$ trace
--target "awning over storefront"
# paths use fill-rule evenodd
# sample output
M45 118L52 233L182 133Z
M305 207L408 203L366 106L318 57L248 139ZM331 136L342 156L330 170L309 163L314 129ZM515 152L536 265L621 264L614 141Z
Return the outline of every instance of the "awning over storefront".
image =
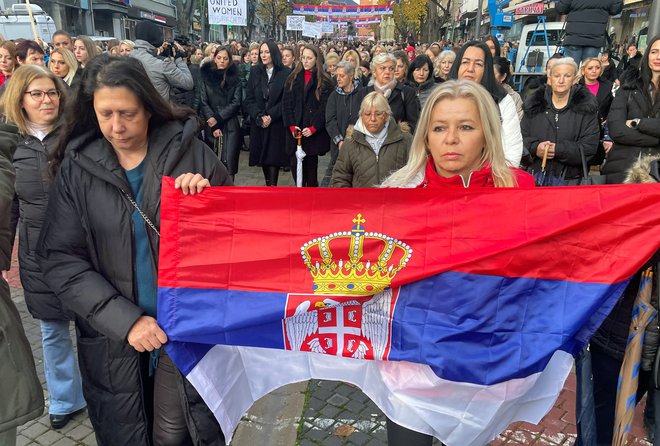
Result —
M153 13L153 12L134 7L128 7L128 16L131 18L145 20L150 20L155 22L163 26L173 28L175 27L177 22L175 18L170 16L159 14Z
M93 7L94 11L99 11L112 12L122 14L126 14L130 8L123 3L118 1L102 0L94 0Z

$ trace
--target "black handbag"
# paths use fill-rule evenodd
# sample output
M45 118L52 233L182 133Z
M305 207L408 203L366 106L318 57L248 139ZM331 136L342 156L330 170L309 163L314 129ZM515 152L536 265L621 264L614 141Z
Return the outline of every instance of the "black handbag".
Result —
M606 175L589 175L589 169L587 161L583 151L581 147L579 147L582 165L583 175L580 179L577 180L576 185L602 185L606 184Z
M546 172L546 157L544 157L540 171L528 170L535 178L535 183L537 187L570 186L602 185L606 184L606 175L589 175L589 168L583 151L581 147L578 147L580 153L582 168L582 177L568 180L565 179L566 167L561 171L560 175L551 174Z

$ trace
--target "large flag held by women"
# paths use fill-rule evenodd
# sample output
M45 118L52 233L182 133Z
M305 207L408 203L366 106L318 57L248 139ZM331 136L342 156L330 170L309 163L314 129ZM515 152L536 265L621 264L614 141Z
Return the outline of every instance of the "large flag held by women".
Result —
M312 378L342 380L359 386L394 422L433 435L449 445L482 446L516 419L536 423L551 409L578 353L617 301L631 277L660 247L660 185L438 191L431 189L367 189L209 188L196 196L185 196L173 188L173 180L165 178L162 197L158 319L169 338L168 353L213 410L228 438L253 401L284 384Z

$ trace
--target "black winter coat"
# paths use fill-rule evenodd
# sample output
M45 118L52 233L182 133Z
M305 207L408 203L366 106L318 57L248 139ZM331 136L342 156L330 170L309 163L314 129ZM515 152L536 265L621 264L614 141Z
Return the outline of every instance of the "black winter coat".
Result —
M658 268L660 259L658 253L656 256L636 273L626 287L622 296L607 316L590 341L592 345L616 360L623 360L628 341L633 311L634 303L638 293L642 272L650 266L654 267L652 284L651 305L657 311L660 307L658 300L659 293L657 276L660 272ZM644 333L641 361L641 369L645 371L653 370L656 357L660 343L660 326L658 313L649 321ZM655 157L644 157L637 161L628 172L628 178L625 182L636 183L652 183L658 181L650 176L650 166Z
M548 160L546 171L557 176L562 176L566 179L575 179L583 176L580 148L588 162L596 153L600 137L600 130L597 113L598 107L596 99L586 88L580 85L575 85L571 90L568 104L563 110L556 110L552 104L552 92L549 86L534 93L524 105L525 112L521 125L524 147L531 153L532 161L530 168L536 172L540 171L542 159L538 157L536 153L538 144L543 141L550 141L556 144L554 159Z
M200 100L200 80L201 76L200 73L201 67L197 64L187 64L192 77L194 86L193 89L194 98L193 100L192 107L194 111L199 112Z
M605 36L607 24L610 16L619 14L623 8L623 0L560 0L556 5L557 12L561 15L568 14L565 31L566 35L563 43L567 46L580 46L595 47L602 48L605 44Z
M54 147L57 134L55 129L42 141L30 135L19 137L13 161L16 174L16 193L12 209L11 222L12 234L18 226L18 232L20 276L28 309L34 318L42 320L70 320L73 316L62 308L62 304L43 280L43 275L37 262L36 253L42 225L44 221L52 179L49 170L48 158ZM6 131L4 126L0 131Z
M290 161L286 151L286 131L282 119L282 98L286 80L291 70L285 67L275 67L271 78L269 81L264 65L260 64L252 67L248 81L248 86L246 98L244 102L244 108L251 120L250 137L250 167L255 165L262 166L269 165L273 166L286 167L290 165ZM261 117L268 114L272 120L270 126L266 128L259 126L262 122Z
M631 59L626 53L622 58L617 68L617 77L622 83L634 75L634 73L627 73L627 71L632 69L639 70L641 62L643 57L642 53L638 51L635 56Z
M302 137L302 147L306 154L312 156L320 156L326 154L330 149L330 139L325 128L326 114L326 105L333 87L331 82L327 82L321 87L320 98L316 98L316 90L319 80L317 74L314 70L309 82L305 84L305 73L302 69L293 80L291 86L286 85L282 102L283 112L283 120L287 136L287 153L291 156L296 152L297 140L293 138L290 130L290 126L296 126L302 129L314 126L316 131L309 137Z
M232 63L227 70L224 86L221 86L224 73L216 68L214 64L207 64L200 68L201 79L200 91L200 113L205 122L213 116L218 121L218 125L212 129L207 127L211 134L216 129L220 129L222 133L222 151L219 155L231 175L237 174L238 169L239 157L242 140L239 118L242 99L242 88L238 68Z
M417 96L417 92L412 88L400 82L398 82L389 97L388 102L392 111L392 115L397 122L407 122L414 132L420 113L421 109L419 100ZM374 85L367 87L365 95L374 91Z
M353 85L353 90L347 94L340 87L336 87L328 98L325 115L326 129L328 133L333 147L338 146L339 142L345 139L346 133L349 126L356 123L359 116L359 111L362 100L365 94L365 90L361 85L359 80L354 80Z
M614 146L608 155L607 162L601 172L607 175L607 182L613 184L624 182L626 172L640 156L660 154L660 106L656 106L654 112L650 96L643 86L640 74L637 70L629 70L611 106L608 121L609 133L614 142ZM637 129L628 128L626 121L641 118Z
M618 75L617 69L613 61L609 61L611 62L605 67L601 76L601 79L613 83L617 78L617 73Z
M130 193L131 188L110 144L96 130L70 142L51 195L38 252L38 258L47 284L69 308L75 312L78 340L78 353L85 397L98 442L102 446L127 445L143 446L149 444L148 433L149 428L143 400L144 394L141 364L145 357L127 343L128 331L144 312L137 304L137 289L134 260L134 238L131 231L133 207L121 190ZM149 132L149 144L142 188L142 211L159 227L161 182L164 175L175 177L185 172L197 172L209 179L212 185L226 185L231 183L224 167L210 149L196 137L198 128L193 119L184 124L177 122L163 123ZM179 373L179 386L190 431L195 445L224 445L218 423L192 386ZM146 225L154 271L158 263L158 236Z
M2 338L0 342L0 394L2 398L0 405L0 432L4 433L31 420L42 416L44 409L44 397L42 387L37 374L30 344L25 334L20 314L12 300L9 287L6 281L0 276L0 331ZM18 129L10 124L0 123L0 270L9 270L12 255L10 227L11 206L15 195L14 185L15 181L14 169L11 162L12 154L16 146Z

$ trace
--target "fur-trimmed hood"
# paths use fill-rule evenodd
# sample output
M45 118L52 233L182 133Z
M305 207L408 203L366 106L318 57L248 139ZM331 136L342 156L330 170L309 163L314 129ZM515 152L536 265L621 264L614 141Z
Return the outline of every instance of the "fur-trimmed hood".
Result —
M588 115L597 113L598 109L598 104L596 99L586 87L578 84L573 86L571 90L568 104L568 108L576 113ZM551 106L552 89L547 86L538 90L524 103L524 112L532 116L543 112Z
M643 83L640 70L634 67L627 67L621 75L620 82L621 80L621 90L634 90L638 88L643 89Z
M628 171L625 183L631 184L640 183L653 183L660 182L660 171L659 173L660 165L660 155L649 155L641 158L636 162L633 165Z
M200 65L200 72L203 82L220 84L224 72L216 68L213 62ZM226 78L225 80L227 84L232 85L235 83L240 82L239 72L238 67L234 64L232 62L226 71Z

